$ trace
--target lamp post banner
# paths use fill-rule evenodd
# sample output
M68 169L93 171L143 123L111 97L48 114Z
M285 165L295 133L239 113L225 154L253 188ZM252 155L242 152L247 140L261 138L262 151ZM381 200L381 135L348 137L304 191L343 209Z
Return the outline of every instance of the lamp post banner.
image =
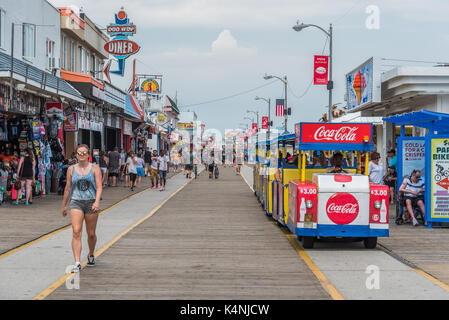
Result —
M262 117L262 129L266 130L267 128L268 130L268 124L269 120L268 122L268 117Z
M327 85L328 83L329 61L329 57L327 56L321 56L316 55L315 57L314 55L314 85Z

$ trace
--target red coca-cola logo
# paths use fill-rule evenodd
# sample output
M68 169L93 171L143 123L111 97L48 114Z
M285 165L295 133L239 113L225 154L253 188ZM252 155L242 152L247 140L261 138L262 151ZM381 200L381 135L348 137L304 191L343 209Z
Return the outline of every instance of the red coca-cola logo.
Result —
M296 133L296 137L300 139L300 143L345 143L358 144L371 143L372 133L372 124L352 124L330 123L325 124L319 123L301 123L301 131Z
M315 133L313 138L317 141L321 141L324 140L329 141L350 142L354 142L357 136L356 132L358 128L354 127L345 126L338 129L330 129L326 130L325 126L321 126Z
M326 212L330 220L339 225L349 224L355 220L359 213L359 205L357 199L352 195L348 193L336 193L330 197L327 203L326 208Z

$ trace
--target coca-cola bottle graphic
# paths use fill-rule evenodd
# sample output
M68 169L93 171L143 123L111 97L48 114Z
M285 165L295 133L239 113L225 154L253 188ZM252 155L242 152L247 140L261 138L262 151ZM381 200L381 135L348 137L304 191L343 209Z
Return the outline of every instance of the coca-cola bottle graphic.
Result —
M306 211L306 206L304 197L302 197L301 200L301 204L299 209L300 217L300 222L304 222Z
M382 203L380 210L380 223L386 223L387 219L387 211L385 202L385 198L384 200L383 198Z

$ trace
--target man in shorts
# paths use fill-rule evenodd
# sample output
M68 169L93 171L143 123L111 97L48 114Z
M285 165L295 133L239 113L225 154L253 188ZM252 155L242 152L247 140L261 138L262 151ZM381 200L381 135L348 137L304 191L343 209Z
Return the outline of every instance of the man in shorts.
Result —
M158 157L158 164L160 179L161 183L161 187L160 191L165 191L166 179L169 166L169 156L165 154L165 151L161 151L160 157Z
M116 147L113 152L110 153L109 158L109 164L108 168L109 172L109 177L111 178L112 182L112 184L110 181L112 187L116 187L117 185L117 178L119 174L119 170L121 166L121 156L119 152L118 153L118 148Z
M136 157L134 152L132 151L131 151L127 160L127 164L126 162L128 172L130 177L130 183L131 191L134 191L135 186L136 188L137 169L136 165L137 163L137 157Z
M158 189L159 182L159 178L158 155L157 150L154 150L151 159L151 172L150 176L152 184L152 189L154 188Z

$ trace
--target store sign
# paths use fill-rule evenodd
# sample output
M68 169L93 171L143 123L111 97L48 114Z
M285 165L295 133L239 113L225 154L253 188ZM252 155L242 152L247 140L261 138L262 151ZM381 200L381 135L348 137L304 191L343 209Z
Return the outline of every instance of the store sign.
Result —
M195 126L195 125L191 123L178 123L177 127L179 128L177 129L186 130L193 130Z
M357 108L370 105L381 101L381 81L380 62L374 58L370 58L370 59L346 75L347 110L351 110Z
M47 101L46 106L47 115L55 115L62 116L64 115L63 108L61 103L49 102L48 103Z
M140 92L152 94L161 94L161 84L160 86L161 79L149 78L145 79L142 79L140 84L138 88L139 93Z
M355 144L372 143L372 124L353 124L321 123L301 123L300 142L303 143L348 143Z
M402 173L401 171L402 177L398 177L401 182L403 178L410 175L413 170L421 170L421 175L424 176L425 170L425 140L423 137L422 140L418 140L414 139L406 140L407 139L402 140Z
M166 122L166 115L162 113L158 113L158 124L165 124Z
M78 122L77 120L78 116L76 112L71 112L67 114L65 119L64 122L64 131L71 132L77 131L78 129Z
M115 15L115 23L108 25L107 30L113 40L105 44L104 49L115 57L118 63L118 70L111 71L111 59L103 71L110 83L110 73L119 75L123 77L125 68L125 62L128 57L135 54L140 50L140 46L136 43L128 39L129 36L133 36L136 32L136 26L130 22L126 12L122 10Z
M123 127L124 134L130 136L132 135L132 123L130 121L124 120Z
M314 85L327 85L328 83L328 71L329 57L327 56L323 56L319 55L321 56L314 56Z
M100 122L92 121L85 118L80 118L78 128L81 129L96 131L100 131L99 132L103 131L103 124Z
M431 217L438 219L444 218L445 219L449 219L449 139L431 139L431 175L430 179L426 179L427 183L431 183Z
M92 86L92 96L104 101L106 100L106 97L105 92L98 88L94 86Z

